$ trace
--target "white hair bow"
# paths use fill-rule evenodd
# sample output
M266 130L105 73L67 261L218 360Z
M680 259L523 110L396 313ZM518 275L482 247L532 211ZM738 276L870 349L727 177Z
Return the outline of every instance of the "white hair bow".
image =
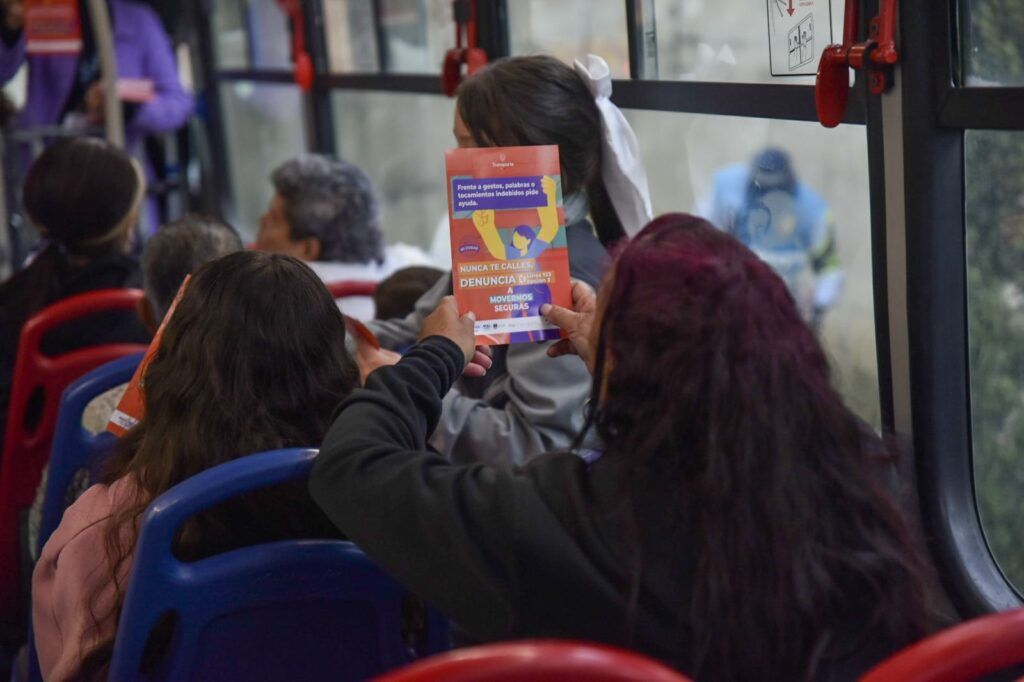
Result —
M610 70L605 60L597 55L587 54L586 65L574 59L575 69L587 85L594 98L602 117L603 126L603 157L602 178L616 212L628 236L633 237L652 219L653 215L646 173L639 152L636 136L620 109L611 101L612 87Z

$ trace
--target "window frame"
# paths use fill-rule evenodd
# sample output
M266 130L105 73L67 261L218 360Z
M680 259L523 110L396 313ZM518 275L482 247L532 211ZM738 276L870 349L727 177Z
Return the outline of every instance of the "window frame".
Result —
M907 186L916 188L906 194L907 244L906 279L914 443L917 455L918 490L925 527L944 588L961 615L972 615L1022 606L1021 597L1000 570L985 537L978 508L973 463L968 323L964 140L967 129L1024 130L1021 119L1013 120L1011 107L1024 102L1024 88L979 88L958 85L959 18L955 0L906 0L901 4L905 171Z

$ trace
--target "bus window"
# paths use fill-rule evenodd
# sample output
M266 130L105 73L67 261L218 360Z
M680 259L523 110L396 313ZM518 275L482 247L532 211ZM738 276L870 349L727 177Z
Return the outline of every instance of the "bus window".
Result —
M221 68L244 68L248 66L247 53L247 40L245 24L245 8L242 0L223 0L214 3L213 18L212 22L214 39L216 43L215 53L217 66Z
M291 43L287 17L275 0L222 0L214 3L213 22L217 67L224 69L242 69L246 68L267 69L290 69L292 64L290 50Z
M509 37L512 54L549 53L571 64L575 58L582 58L588 53L598 54L608 62L613 78L628 78L630 71L624 4L613 0L565 0L555 3L548 0L517 0L508 4Z
M330 67L334 73L372 72L434 74L440 67L446 50L453 46L452 6L449 0L380 0L380 35L385 43L381 51L374 22L374 3L369 0L325 0L324 6Z
M385 60L384 71L391 73L436 73L444 58L445 51L451 47L453 27L451 3L446 0L382 0L380 23L385 42Z
M368 0L324 0L323 7L327 39L328 59L330 71L340 73L376 73L379 69L379 58L374 20L373 4Z
M965 86L1019 86L1024 84L1024 51L1021 47L1024 43L1024 4L1017 2L1002 2L991 0L961 0L962 9L960 15L962 68Z
M659 0L644 5L654 5L654 23L658 73L644 73L645 78L671 80L692 80L752 83L785 82L789 84L811 84L820 54L827 44L842 42L844 0L834 0L820 12L807 10L794 0L767 0L767 17L765 2L753 3L748 0ZM787 69L771 74L768 26L785 34L784 41L792 34L795 41L792 58L785 59ZM797 73L810 75L790 77L789 66Z
M996 561L1010 582L1020 591L1024 586L1024 463L1024 276L1024 150L1024 133L970 130L965 134L965 215L967 258L969 346L973 461L977 502L985 536Z
M383 230L389 242L406 242L425 248L430 246L439 222L447 210L443 178L437 174L443 167L443 151L456 145L451 133L454 101L433 95L342 90L332 92L337 142L342 158L363 168L374 181L381 203ZM447 245L447 229L442 242Z
M846 125L828 131L815 123L629 110L625 112L637 133L650 184L655 215L669 211L695 211L740 238L771 265L787 283L806 319L818 330L833 367L835 379L851 409L877 428L881 423L874 316L867 152L863 127Z
M248 5L247 18L249 26L249 32L251 67L258 69L292 69L292 64L290 31L287 17L275 0L249 0Z
M255 237L259 224L259 219L273 194L269 178L270 171L284 161L306 150L306 137L301 93L295 85L255 83L247 81L234 81L221 84L221 100L225 122L224 131L230 171L231 189L236 209L233 223L247 241Z

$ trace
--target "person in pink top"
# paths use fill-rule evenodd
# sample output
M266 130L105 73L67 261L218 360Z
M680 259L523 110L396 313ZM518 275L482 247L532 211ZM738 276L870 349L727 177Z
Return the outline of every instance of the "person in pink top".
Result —
M193 276L179 304L168 320L160 347L146 370L144 388L147 415L123 438L106 464L102 483L92 487L67 510L60 525L43 548L33 576L33 627L41 671L46 680L103 678L109 664L142 514L152 499L196 473L237 457L278 448L319 445L335 408L357 385L360 372L345 348L345 322L326 288L309 268L293 257L247 251L227 255L200 268ZM175 551L184 560L194 560L243 546L295 537L339 537L339 533L310 499L304 484L280 485L238 499L197 516L182 528Z

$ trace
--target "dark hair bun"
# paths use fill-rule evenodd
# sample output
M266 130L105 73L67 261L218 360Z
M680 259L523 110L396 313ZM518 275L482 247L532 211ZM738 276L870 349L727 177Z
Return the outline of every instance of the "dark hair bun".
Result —
M73 250L76 246L107 234L123 221L134 206L139 188L140 179L130 158L125 152L103 140L91 138L69 138L58 141L45 150L28 171L23 190L23 202L28 216L54 240Z

